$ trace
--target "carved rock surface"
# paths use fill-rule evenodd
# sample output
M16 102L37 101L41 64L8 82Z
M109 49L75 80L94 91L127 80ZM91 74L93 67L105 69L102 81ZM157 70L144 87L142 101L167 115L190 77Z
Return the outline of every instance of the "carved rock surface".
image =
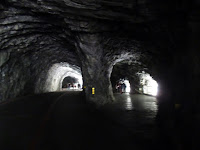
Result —
M33 93L38 89L44 89L47 74L50 68L56 63L65 62L81 68L84 82L88 99L96 103L103 104L114 100L112 94L112 88L110 80L111 74L114 66L124 66L124 71L130 80L134 81L134 74L140 70L144 70L152 75L162 86L167 92L167 88L172 93L177 89L178 83L176 88L171 88L179 73L185 69L185 59L193 60L193 54L196 54L195 49L191 54L186 47L187 43L188 24L187 15L193 21L199 16L196 12L198 6L194 3L190 2L177 0L173 1L141 0L91 0L25 0L4 0L0 2L0 102L20 95ZM90 87L97 87L97 98L90 97ZM121 69L114 69L113 80L121 75ZM198 76L198 72L191 70L196 78ZM193 64L199 64L199 61L192 61ZM186 72L190 70L190 66L187 66ZM185 78L181 78L178 82L182 82ZM190 53L191 58L185 56ZM199 81L197 78L192 82ZM195 28L192 24L191 30ZM195 6L192 12L189 11ZM39 79L40 84L37 84Z

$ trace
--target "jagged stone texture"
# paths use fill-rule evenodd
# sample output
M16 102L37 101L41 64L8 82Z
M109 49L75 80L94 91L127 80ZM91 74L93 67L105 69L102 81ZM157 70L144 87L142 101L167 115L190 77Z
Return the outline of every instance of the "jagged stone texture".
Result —
M187 43L188 21L185 16L189 16L190 20L194 20L199 16L197 12L198 5L197 1L189 2L185 0L181 1L177 0L173 1L143 0L76 0L20 0L4 0L0 2L0 96L1 101L20 95L32 93L37 89L43 89L48 71L54 63L66 62L81 67L84 83L89 88L85 90L88 98L95 102L103 104L109 101L113 101L110 79L113 80L121 75L128 77L132 85L135 80L134 74L138 71L143 70L150 73L160 84L166 93L174 93L179 85L173 86L178 76L185 68L186 54L190 55L189 59L194 64L199 64L199 60L194 61L192 54L196 54L195 49L191 54L186 47ZM102 90L97 91L97 98L90 97L90 88L94 86ZM199 73L195 70L190 70L190 66L187 66L187 72L191 71L195 78L194 82L199 80L197 77ZM121 74L121 68L116 66L125 66L124 72L127 74ZM116 65L114 72L115 75L110 76L114 65ZM184 78L178 79L178 83L185 82ZM196 29L192 24L190 30ZM187 81L186 85L190 85L189 81ZM41 83L37 84L39 79Z

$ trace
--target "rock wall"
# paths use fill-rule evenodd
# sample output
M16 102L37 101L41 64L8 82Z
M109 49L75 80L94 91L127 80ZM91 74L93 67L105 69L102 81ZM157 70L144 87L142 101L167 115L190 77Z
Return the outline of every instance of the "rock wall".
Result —
M76 54L73 47L74 47L69 41L65 42L63 38L68 35L63 34L63 29L58 26L55 22L50 19L48 15L37 15L32 13L24 8L16 8L6 2L6 3L1 4L0 14L0 39L1 37L0 48L0 101L1 101L21 95L34 93L35 89L39 89L41 87L37 87L36 82L40 79L45 82L46 75L51 66L55 63L63 62L67 61L67 62L72 64L79 65ZM45 86L42 83L41 86ZM52 16L54 19L56 18Z
M14 0L0 1L0 73L0 85L1 101L18 95L32 93L37 89L42 90L46 80L48 72L51 66L56 63L65 62L81 67L83 75L84 85L89 88L86 91L86 96L92 101L96 103L103 104L113 101L112 88L110 80L111 73L114 65L121 64L125 61L129 64L125 72L128 72L130 80L134 80L133 73L139 70L144 70L152 75L158 82L161 88L161 95L170 102L171 106L182 101L181 90L185 91L183 85L193 86L195 82L199 83L198 74L197 69L190 69L199 64L198 60L199 54L197 51L198 47L192 47L198 43L191 43L198 40L198 26L198 13L199 3L194 0L189 2L185 0L163 1L154 0L150 1L144 0L122 0L112 1L108 0L100 1L88 0L82 1L62 0L58 1L54 0L49 1L43 0L33 1L29 0L18 1ZM90 87L96 87L97 91L97 99L90 96ZM116 72L116 76L120 76L120 72ZM188 21L188 16L190 16L192 21ZM188 59L192 65L187 64ZM188 44L190 36L192 40ZM193 76L189 75L191 70ZM180 78L180 73L184 74ZM189 92L194 94L193 90ZM189 79L194 76L193 80Z

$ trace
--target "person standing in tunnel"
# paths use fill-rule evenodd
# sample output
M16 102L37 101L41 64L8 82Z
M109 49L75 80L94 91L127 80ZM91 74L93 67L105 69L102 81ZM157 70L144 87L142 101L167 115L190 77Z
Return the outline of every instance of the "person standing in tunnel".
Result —
M78 84L78 89L80 89L80 84Z
M124 94L126 90L126 86L125 83L122 83L121 86L121 95L123 92Z

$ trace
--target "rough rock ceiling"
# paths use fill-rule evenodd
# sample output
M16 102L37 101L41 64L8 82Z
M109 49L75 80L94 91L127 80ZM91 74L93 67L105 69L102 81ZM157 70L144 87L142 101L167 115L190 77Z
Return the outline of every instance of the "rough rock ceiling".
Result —
M92 58L95 54L100 56L94 58L106 63L101 66L111 66L124 60L128 60L132 65L130 66L135 66L134 62L140 62L143 66L151 68L151 65L162 62L164 64L169 65L171 61L170 58L177 41L182 34L175 35L174 32L178 33L182 33L185 23L183 17L188 1L168 1L162 2L155 0L150 1L145 0L61 0L4 0L0 2L0 67L1 71L0 82L2 86L0 88L0 99L4 99L33 91L35 84L38 79L44 79L48 70L53 64L61 62L66 62L80 66L88 65L86 60L84 64L80 61ZM152 61L152 58L157 58L161 60ZM97 49L96 45L101 45ZM91 48L89 51L88 44ZM26 91L22 90L26 87Z

